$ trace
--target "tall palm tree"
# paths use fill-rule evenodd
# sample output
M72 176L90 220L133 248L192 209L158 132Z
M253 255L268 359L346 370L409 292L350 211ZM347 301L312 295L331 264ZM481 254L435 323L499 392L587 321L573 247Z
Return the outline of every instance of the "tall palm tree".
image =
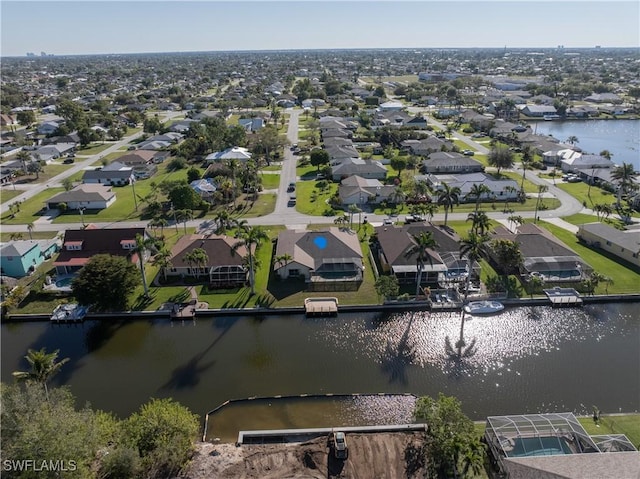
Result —
M149 221L148 226L155 229L160 228L160 237L164 237L163 236L164 227L169 225L167 224L169 224L167 220L163 218L159 217L155 217ZM157 236L157 231L156 234Z
M443 188L438 197L437 203L444 206L445 211L444 226L448 225L447 224L449 209L453 210L454 205L459 204L459 196L461 192L460 188L456 186L452 187L447 184L448 183L443 182L442 185Z
M508 199L510 195L515 193L517 191L516 188L510 185L506 185L503 189L506 195L505 205L503 211L506 212L509 210L509 201Z
M175 213L176 219L183 222L184 234L187 234L187 222L193 219L193 211L189 209L185 209L181 210L177 210Z
M201 270L205 268L209 260L208 255L204 249L200 248L196 248L185 254L184 259L190 266L193 271L193 266L195 265L196 274L195 275L198 279L200 276Z
M217 225L216 234L225 234L227 230L233 228L234 222L230 214L227 210L222 210L216 215L214 219Z
M623 195L637 189L634 166L630 163L623 163L623 165L615 167L611 173L611 177L618 186L616 204L616 209L620 211L621 200Z
M579 142L578 136L572 135L567 138L566 142L572 145L573 146Z
M251 295L255 295L255 266L254 249L257 251L262 242L268 240L268 235L260 226L252 227L249 226L245 229L239 230L240 238L232 247L232 253L235 253L241 247L246 247L249 261L249 279L251 291Z
M487 195L491 194L492 190L486 185L481 183L474 183L471 188L467 196L467 197L475 198L475 212L478 213L479 205L483 195L487 196Z
M473 271L473 264L479 260L482 255L486 253L489 237L486 235L479 235L472 231L466 239L461 240L460 252L461 256L467 258L468 270L465 287L463 303L466 303L468 296L469 288ZM458 356L462 358L462 349L465 345L464 338L464 324L465 312L463 308L462 313L459 339L456 345L458 350Z
M63 365L69 361L69 358L65 358L57 362L59 349L47 354L45 347L37 351L29 348L25 358L31 366L31 370L26 372L18 371L11 373L17 381L26 381L31 380L43 384L47 401L49 400L47 383L49 379L59 371Z
M524 182L526 178L526 171L533 169L533 159L530 153L529 147L526 147L522 154L521 165L522 171L523 169L521 184L521 190L524 191Z
M416 235L412 235L412 246L406 251L404 255L406 258L416 256L417 269L416 278L416 297L419 296L422 279L422 274L425 261L427 260L432 264L433 259L429 251L429 250L438 246L438 245L431 232L424 231Z
M33 228L34 230L34 225L33 223L29 223L27 226L27 228L30 240L33 240L32 234Z
M350 216L350 229L353 229L353 218L354 214L359 212L361 211L359 207L358 206L354 204L350 204L348 207L348 211Z
M156 240L153 238L147 238L137 233L135 240L135 246L132 251L137 254L140 265L142 280L144 291L144 295L147 296L149 295L149 291L147 282L146 278L144 262L145 258L145 254L147 250L155 249L156 245Z
M524 224L525 221L523 217L519 215L512 215L507 218L508 222L513 223L517 229L517 226Z
M472 231L477 234L481 235L485 234L488 230L490 226L490 220L486 212L482 211L476 211L468 214L467 221L472 221Z
M163 278L166 282L166 269L172 267L171 259L172 255L170 251L165 248L161 248L154 256L151 261L152 264L160 269L162 273Z
M538 185L538 194L536 202L534 217L534 220L537 224L538 218L538 210L542 201L542 194L549 190L547 185Z
M436 203L431 202L424 205L425 207L424 211L427 218L430 223L433 219L434 215L438 212L439 207L440 206Z

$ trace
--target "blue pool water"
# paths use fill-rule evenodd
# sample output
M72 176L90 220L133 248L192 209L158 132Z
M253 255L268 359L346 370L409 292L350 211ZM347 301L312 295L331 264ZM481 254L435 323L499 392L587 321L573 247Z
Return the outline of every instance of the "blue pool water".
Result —
M56 286L60 288L66 287L70 287L73 279L72 277L66 277L68 278L64 278L55 282Z

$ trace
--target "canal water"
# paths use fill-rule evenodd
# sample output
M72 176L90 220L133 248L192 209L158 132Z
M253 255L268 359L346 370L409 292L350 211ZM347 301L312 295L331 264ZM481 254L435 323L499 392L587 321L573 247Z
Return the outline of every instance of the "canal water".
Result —
M617 164L630 163L634 165L636 171L640 171L640 120L573 120L569 121L538 121L530 125L538 134L546 135L550 134L563 143L572 135L578 138L577 146L587 153L598 154L603 150L607 150L612 153L612 161Z
M152 397L173 397L201 416L227 400L255 396L343 393L409 393L435 396L440 392L458 397L470 418L479 420L489 415L566 411L589 415L594 405L606 412L631 412L640 410L640 314L637 303L587 305L582 308L557 310L547 306L510 308L495 316L467 318L464 338L476 340L476 354L457 362L444 353L446 338L455 344L459 331L460 313L405 312L401 313L349 313L330 318L307 318L301 315L284 316L201 318L183 323L165 320L91 321L76 325L53 325L45 322L2 324L2 382L12 382L11 372L29 368L23 357L28 348L60 349L60 357L71 358L51 383L69 385L80 403L90 402L92 406L126 416ZM355 422L344 415L365 418L393 416L380 402L360 400L344 408L311 403L277 408L266 402L227 419L221 434L226 437L237 433L233 428L254 429L269 427L318 426L327 411L326 425ZM306 416L315 418L313 424L303 421Z

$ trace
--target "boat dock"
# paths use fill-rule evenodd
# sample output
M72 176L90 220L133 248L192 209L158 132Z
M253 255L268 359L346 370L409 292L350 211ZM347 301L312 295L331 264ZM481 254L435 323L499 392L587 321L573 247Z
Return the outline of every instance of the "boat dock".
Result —
M338 299L334 297L317 297L315 298L306 298L304 302L305 312L308 315L336 315L338 312Z
M553 287L555 288L542 290L550 301L552 306L555 307L582 306L583 301L578 292L572 288L567 288Z
M50 317L51 322L79 322L83 321L88 311L87 306L81 306L76 303L70 303L68 304L61 304L56 307Z

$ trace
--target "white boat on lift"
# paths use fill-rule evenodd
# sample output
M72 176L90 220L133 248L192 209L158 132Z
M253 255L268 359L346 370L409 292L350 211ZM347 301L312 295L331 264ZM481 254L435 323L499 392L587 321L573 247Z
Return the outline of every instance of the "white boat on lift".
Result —
M504 309L504 305L497 301L486 300L484 301L474 301L470 302L464 306L464 311L470 314L490 314L499 312Z

